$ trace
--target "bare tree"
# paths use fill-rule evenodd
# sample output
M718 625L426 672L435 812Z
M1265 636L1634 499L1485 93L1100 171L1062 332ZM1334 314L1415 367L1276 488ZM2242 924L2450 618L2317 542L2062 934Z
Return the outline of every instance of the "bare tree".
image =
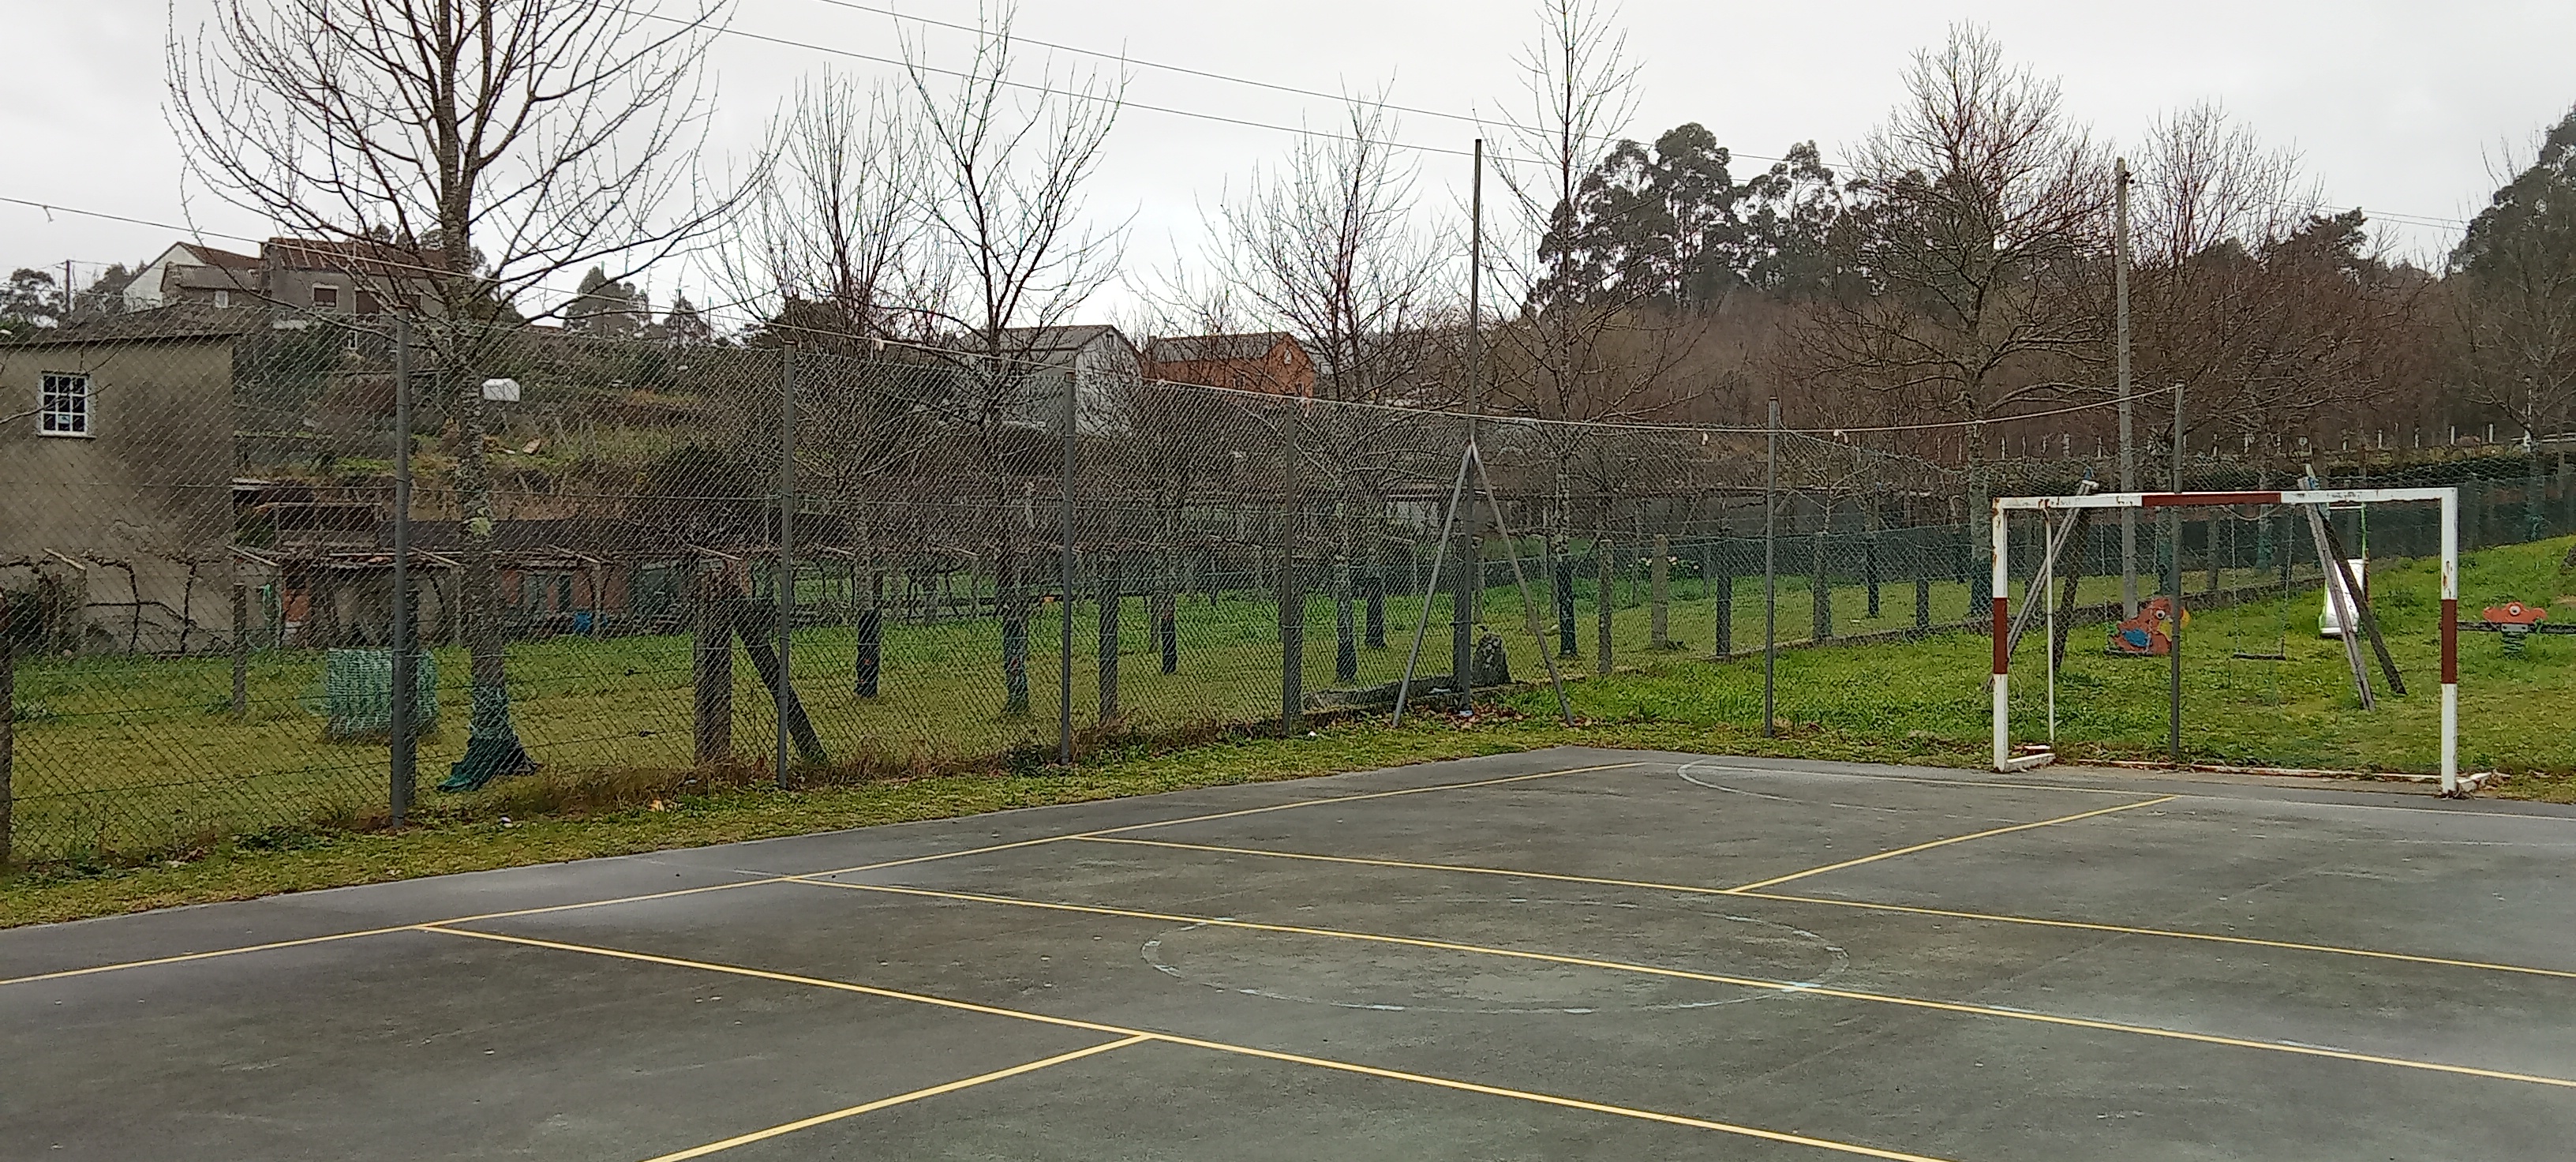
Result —
M2058 84L2006 62L2000 44L1980 27L1954 25L1941 49L1920 51L1905 76L1907 98L1857 150L1852 169L1866 184L1866 226L1854 231L1857 264L1877 285L1845 296L1816 314L1791 347L1789 374L1808 383L1874 390L1908 412L1963 424L1971 560L1982 559L1986 534L1983 422L2026 404L2103 390L2089 373L2102 343L2101 266L2112 188L2101 151L2062 111Z
M949 267L932 247L921 208L929 167L910 88L868 85L828 72L799 84L789 109L771 123L768 140L776 164L771 176L746 202L734 244L719 251L717 262L737 301L770 318L797 302L825 308L807 323L833 318L850 337L930 338L921 306L947 301Z
M2273 440L2310 423L2321 412L2362 402L2384 388L2398 360L2389 345L2404 334L2404 295L2390 296L2384 270L2362 261L2340 261L2338 247L2319 244L2331 220L2317 218L2317 198L2290 151L2270 148L2215 103L2201 103L2160 117L2151 125L2135 174L2136 268L2132 278L2132 321L2140 383L2185 387L2189 429L2272 470ZM2162 439L2166 425L2149 429Z
M1415 222L1417 171L1396 152L1397 125L1381 92L1349 100L1334 132L1301 138L1283 167L1255 175L1244 196L1224 202L1213 216L1207 262L1222 296L1200 307L1200 316L1221 316L1236 296L1255 316L1295 334L1318 364L1317 396L1349 403L1420 402L1431 324L1448 321L1453 269L1445 239ZM1368 408L1256 408L1249 412L1275 428L1275 445L1297 449L1296 470L1329 497L1334 543L1330 585L1336 607L1336 679L1356 679L1359 638L1354 599L1382 600L1377 538L1386 497L1419 464L1405 438L1416 426L1396 412Z
M1211 225L1219 241L1208 250L1208 265L1250 310L1296 334L1319 363L1318 396L1343 402L1384 402L1397 393L1411 393L1422 355L1421 328L1452 293L1446 235L1424 230L1415 222L1417 169L1397 156L1397 122L1387 111L1384 92L1348 101L1343 122L1329 135L1301 137L1283 169L1256 175L1243 198L1223 204Z
M995 438L1052 391L1079 392L1075 369L1038 367L1031 359L1048 335L1115 275L1124 231L1093 227L1082 200L1119 110L1126 77L1077 72L1059 80L1048 66L1035 82L1014 76L1013 3L984 12L972 61L947 77L927 64L924 46L908 37L903 44L909 81L918 106L927 174L916 204L932 244L955 269L954 288L944 301L915 308L954 334L965 356L942 412L954 424L982 432L998 529L992 531L1001 623L1006 713L1029 708L1027 662L1033 515L1003 469L1005 442Z
M701 66L730 0L683 1L677 14L576 0L218 0L213 26L167 44L168 116L193 174L225 199L310 238L336 242L352 272L389 282L400 303L429 315L422 332L442 363L458 437L455 473L468 565L463 585L474 686L471 748L453 776L469 783L528 767L509 717L493 536L495 512L484 450L483 372L518 313L551 314L533 294L562 272L599 264L607 281L622 282L697 241L732 211L732 199L708 191L699 159L713 96Z

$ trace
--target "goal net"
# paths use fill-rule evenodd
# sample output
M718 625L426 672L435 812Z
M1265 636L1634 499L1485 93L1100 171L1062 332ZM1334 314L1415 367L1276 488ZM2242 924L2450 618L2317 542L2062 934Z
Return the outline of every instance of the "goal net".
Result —
M2475 788L2457 769L2458 491L2444 487L2091 494L1997 498L1991 512L1993 763L2001 772L2027 769L2059 758L2146 758L2196 765L2438 772L2445 795ZM2397 596L2376 601L2364 515L2376 506L2399 506L2380 521L2390 557L2422 558L2387 573ZM2123 519L2135 521L2139 563L2131 590L2112 536ZM2428 715L2421 680L2427 667L2438 672L2438 711Z

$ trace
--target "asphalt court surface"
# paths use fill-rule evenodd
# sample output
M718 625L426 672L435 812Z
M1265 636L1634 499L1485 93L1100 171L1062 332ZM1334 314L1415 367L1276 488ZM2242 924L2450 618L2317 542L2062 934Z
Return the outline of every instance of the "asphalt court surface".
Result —
M2576 810L2496 801L2453 803L2376 788L2061 769L1997 778L1952 770L1567 749L343 890L0 933L0 1157L749 1159L2522 1158L2562 1156L2576 1126Z

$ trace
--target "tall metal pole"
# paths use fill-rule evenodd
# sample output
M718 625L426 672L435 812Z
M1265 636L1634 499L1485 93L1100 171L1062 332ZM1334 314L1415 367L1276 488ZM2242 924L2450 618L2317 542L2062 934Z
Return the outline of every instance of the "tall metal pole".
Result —
M1457 709L1472 709L1474 682L1473 635L1482 585L1478 512L1471 503L1465 511L1458 562L1459 575L1453 602L1453 684L1457 692ZM1477 417L1481 415L1484 354L1481 333L1481 198L1484 143L1480 137L1474 144L1471 183L1471 216L1467 399L1467 444L1472 456L1478 437Z
M2183 609L2181 508L2175 507L2167 510L2170 557L2166 582L2172 605L2173 622L2169 630L2169 749L2173 763L2181 764ZM2183 386L2178 383L2173 388L2172 475L2171 491L2184 491L2185 410Z
M1074 513L1073 490L1076 461L1079 370L1067 368L1064 380L1064 401L1060 417L1062 425L1059 513L1061 621L1059 680L1059 715L1058 764L1069 767L1073 764L1072 689L1073 608L1075 589Z
M794 568L792 525L795 508L794 446L796 419L795 387L796 383L795 345L782 344L781 416L779 433L777 563L775 583L777 666L772 694L776 720L774 732L774 773L779 787L786 788L789 778L789 723L792 621L794 613Z
M2116 406L2118 419L2120 491L2137 492L2130 348L2129 295L2129 200L2130 174L2124 159L2115 160L2116 207L2114 264L2116 325ZM2121 509L2122 601L2124 618L2135 618L2138 609L2136 509Z
M410 370L411 333L407 317L396 313L393 323L394 355L394 462L391 667L391 703L389 707L390 774L389 803L391 823L397 827L404 825L415 791L417 754L414 715L417 682L414 603L409 572L411 549L410 513L412 502L412 390Z
M1767 737L1776 735L1776 630L1777 626L1776 551L1778 445L1780 428L1779 400L1773 396L1768 405L1765 496L1766 508L1764 530L1764 716L1763 733Z

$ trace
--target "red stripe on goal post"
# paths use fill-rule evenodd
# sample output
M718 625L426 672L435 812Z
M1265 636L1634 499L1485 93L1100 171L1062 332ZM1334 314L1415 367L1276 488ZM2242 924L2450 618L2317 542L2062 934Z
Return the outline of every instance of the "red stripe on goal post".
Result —
M2007 598L1998 594L1992 601L1993 674L2002 676L2008 672L2007 639L2008 631Z
M2457 685L2457 661L2458 603L2456 598L2446 598L2441 601L2440 682L2446 685Z

